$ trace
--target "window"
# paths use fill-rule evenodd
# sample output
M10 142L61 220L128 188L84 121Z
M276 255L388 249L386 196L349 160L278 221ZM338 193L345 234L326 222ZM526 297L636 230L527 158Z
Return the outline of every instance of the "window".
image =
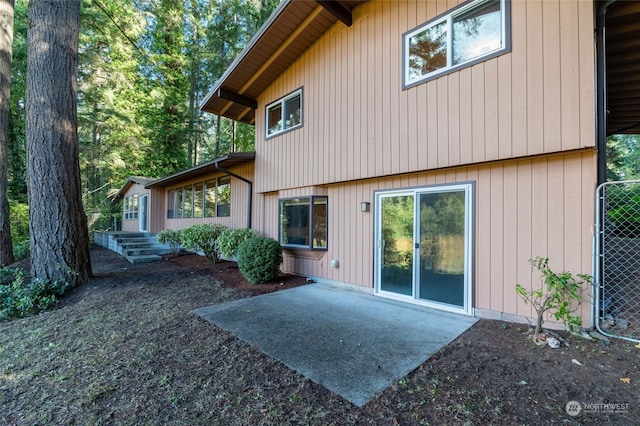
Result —
M205 185L201 182L194 185L193 216L195 218L203 218L203 204L204 200L203 195L203 185Z
M302 89L299 89L294 92L267 106L266 111L266 136L270 137L291 129L302 126Z
M465 3L454 9L404 34L403 39L404 83L405 88L431 79L507 52L511 49L508 34L509 0L474 0Z
M124 219L127 220L138 219L138 194L133 194L135 195L126 196L123 201Z
M312 196L310 197L304 197L280 200L280 224L279 228L280 244L284 247L326 250L328 230L327 225L327 210L328 198L325 196Z
M183 188L183 213L182 218L191 218L193 215L193 187L194 186L190 185Z
M172 218L176 217L177 205L177 194L176 190L172 190L168 192L167 203L167 218Z
M230 215L231 193L230 176L218 178L217 193L217 208L216 212L218 217L229 217Z
M216 178L205 182L205 217L216 217Z
M226 217L230 216L231 197L231 177L226 176L197 183L168 191L167 202L167 218L192 218L215 217Z

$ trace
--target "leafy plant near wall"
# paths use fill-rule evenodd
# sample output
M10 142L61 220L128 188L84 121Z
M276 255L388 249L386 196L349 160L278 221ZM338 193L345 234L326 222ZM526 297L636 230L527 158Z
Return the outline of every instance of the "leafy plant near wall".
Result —
M520 284L516 284L516 292L526 303L530 303L534 308L537 315L533 338L536 344L543 329L544 317L547 312L551 313L555 319L561 321L572 331L582 325L581 318L577 313L582 301L582 285L591 282L591 275L581 274L574 275L569 272L556 273L550 269L548 258L535 257L528 261L540 272L542 285L536 289L529 291Z
M239 246L237 252L237 262L240 271L247 280L253 284L259 284L264 283L274 278L278 275L283 258L281 245L275 239L266 237L257 237L243 241Z
M6 319L10 317L24 317L33 315L51 306L56 303L58 299L69 287L68 283L60 280L54 281L37 279L29 282L25 279L26 273L21 269L0 268L0 319Z
M181 233L182 232L170 229L165 229L158 232L156 236L157 240L162 244L165 244L169 246L173 254L177 254L180 252L182 241L181 237Z
M247 228L237 228L235 229L227 229L223 230L218 239L217 244L221 254L226 257L231 258L235 257L237 252L238 246L244 241L248 239L258 237L258 233L256 230Z
M219 260L219 249L217 244L217 240L222 232L228 228L224 225L220 224L197 224L184 229L180 232L182 243L187 249L195 251L203 252L209 263L217 263Z

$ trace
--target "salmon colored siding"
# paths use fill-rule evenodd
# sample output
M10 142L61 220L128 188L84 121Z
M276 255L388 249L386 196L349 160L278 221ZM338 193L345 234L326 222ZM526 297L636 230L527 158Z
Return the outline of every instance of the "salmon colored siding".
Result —
M535 256L549 257L552 269L588 273L591 269L591 226L593 222L593 183L596 178L596 154L592 149L562 154L548 155L527 159L513 160L384 178L379 178L312 188L302 188L261 195L257 205L260 229L268 236L278 239L278 199L297 196L328 195L328 252L285 251L283 271L372 288L374 284L373 260L374 246L374 191L426 186L446 183L475 182L473 304L480 315L502 317L503 314L532 317L531 305L525 305L515 294L515 284L519 283L530 289L541 284L528 261ZM360 201L372 202L371 213L360 212ZM331 259L340 260L339 268L331 268ZM584 319L588 318L588 303L584 304ZM584 294L588 301L588 288Z
M511 52L402 91L402 34L456 5L455 1L371 1L355 9L351 28L337 23L309 49L260 96L256 120L256 192L268 192L286 188L312 186L441 168L558 152L594 146L594 97L593 6L591 2L577 0L511 1ZM303 91L303 127L265 140L264 106L301 87Z
M138 194L138 201L141 196L146 194L149 195L149 209L151 209L152 203L154 198L159 198L156 192L146 188L143 185L131 182L130 186L123 195L123 201L125 197ZM139 217L132 219L125 219L124 212L124 204L121 211L122 215L122 219L121 230L124 231L135 232L139 232L140 226ZM155 215L149 215L150 217Z

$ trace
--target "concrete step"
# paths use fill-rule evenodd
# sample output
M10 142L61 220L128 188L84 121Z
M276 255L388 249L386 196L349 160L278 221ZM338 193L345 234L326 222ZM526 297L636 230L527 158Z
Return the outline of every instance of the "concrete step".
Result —
M154 254L144 254L142 255L138 255L126 256L126 259L132 264L142 264L149 263L158 262L162 260L162 257L158 255Z
M164 251L158 248L154 248L152 247L150 248L132 248L123 250L123 254L127 256L144 255L158 255L163 253Z

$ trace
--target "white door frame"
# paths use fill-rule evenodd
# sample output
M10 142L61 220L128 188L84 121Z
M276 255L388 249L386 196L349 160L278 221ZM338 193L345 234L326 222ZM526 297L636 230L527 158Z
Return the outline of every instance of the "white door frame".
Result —
M375 208L374 227L374 294L379 296L426 306L446 311L468 315L474 315L472 296L474 268L473 257L474 215L475 207L474 203L475 185L474 181L457 183L394 189L374 191ZM465 209L464 284L464 301L462 307L419 298L418 270L419 264L419 251L414 242L419 240L420 224L420 210L419 195L426 193L451 192L454 191L465 191ZM413 237L414 241L413 260L413 288L412 295L405 295L381 289L381 269L383 242L382 237L381 214L382 198L390 196L405 196L411 194L414 198L414 224Z
M139 221L139 232L148 232L149 212L149 193L146 194L141 194L139 197L139 211L138 215Z

